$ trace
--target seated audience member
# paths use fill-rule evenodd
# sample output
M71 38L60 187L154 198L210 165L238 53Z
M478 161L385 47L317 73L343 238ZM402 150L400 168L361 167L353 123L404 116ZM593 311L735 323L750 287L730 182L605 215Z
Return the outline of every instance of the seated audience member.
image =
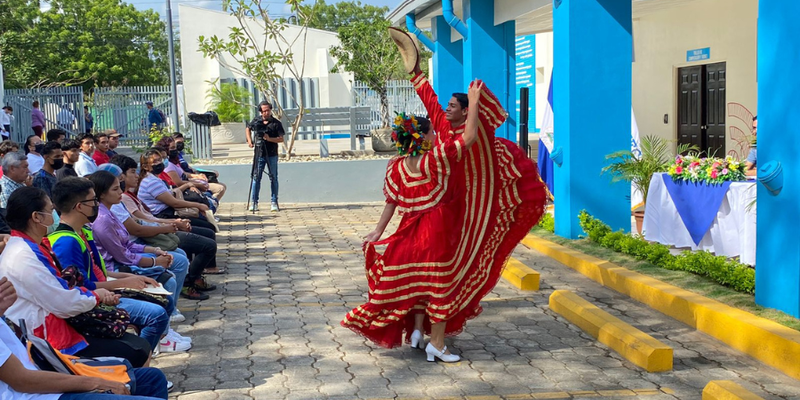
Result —
M201 179L204 177L208 182L226 186L218 181L219 173L220 172L212 170L204 170L194 169L188 164L184 158L185 140L184 135L178 132L173 133L173 137L176 143L176 149L179 151L178 156L180 165L184 172L187 173L190 178L197 178Z
M67 132L62 129L50 129L46 134L46 138L48 143L54 141L60 143L58 144L63 144L63 142L66 138L67 134Z
M24 151L28 158L28 168L31 175L36 174L41 168L44 163L44 159L41 154L44 144L38 136L34 135L29 135L25 144Z
M7 222L13 231L0 259L0 277L7 277L17 289L19 298L4 315L13 321L24 319L31 334L45 339L56 349L66 354L87 357L111 356L125 358L136 368L149 364L151 349L146 339L127 333L117 339L83 336L64 320L91 310L100 303L117 305L120 297L104 289L89 290L82 287L71 287L61 276L62 266L51 252L48 242L43 240L48 228L54 224L52 202L42 190L31 187L23 187L13 193L9 199ZM92 215L93 206L85 200L78 207L88 215Z
M3 176L0 180L0 208L7 208L8 200L13 192L20 188L24 187L29 181L30 176L29 173L27 157L17 152L9 152L3 157L2 162Z
M175 275L179 286L183 286L188 272L189 262L184 252L179 248L174 251L168 252L156 247L135 243L129 240L129 234L122 223L109 209L114 205L122 202L122 192L118 178L106 171L98 171L88 177L95 184L95 192L101 204L97 219L92 226L95 231L104 233L95 238L99 250L107 264L111 263L125 265L131 265L145 267L158 265L170 269ZM179 293L173 293L176 302Z
M118 154L115 150L119 145L119 139L121 135L115 129L111 129L107 131L109 138L108 148L107 155L111 158Z
M94 241L93 232L88 226L89 217L77 210L78 201L95 198L93 184L89 180L78 178L68 178L58 183L54 195L53 201L57 210L61 212L61 222L52 234L48 236L52 249L56 256L63 264L77 267L84 276L83 286L91 291L100 288L111 290L122 288L143 289L150 285L157 285L156 281L149 277L127 273L108 271ZM139 328L140 336L146 339L153 349L166 352L177 351L173 342L168 339L161 340L169 331L169 310L159 305L129 298L121 298L119 307L128 311L131 317L131 323ZM109 276L117 280L108 281Z
M176 186L180 186L186 183L193 183L195 188L204 192L210 192L213 200L218 203L224 194L226 189L224 185L217 183L209 183L207 177L204 175L191 174L191 176L183 171L180 165L180 153L178 149L177 142L171 137L164 137L157 143L157 147L164 148L167 152L168 164L165 169Z
M78 177L77 173L75 170L75 163L77 163L80 157L81 149L81 144L77 140L69 139L64 142L61 147L63 156L63 160L64 166L60 169L56 170L56 175L58 181L67 177Z
M78 136L77 140L80 144L80 150L81 150L78 161L75 164L75 171L79 177L83 177L89 175L97 170L97 165L92 156L95 151L95 147L94 136L89 133L85 133Z
M19 145L15 142L7 140L0 143L0 161L7 154L10 152L15 152L19 151ZM0 179L3 175L2 168L0 168Z
M99 166L109 162L110 158L107 153L109 149L108 142L109 144L109 139L108 132L101 132L94 136L95 147L95 151L93 152L92 157L98 167Z
M62 168L64 164L63 155L61 148L61 144L55 141L46 143L41 153L45 160L45 162L39 172L34 175L33 186L42 189L52 200L52 190L57 181L56 171Z
M155 368L137 368L131 371L136 384L132 391L122 383L106 380L102 378L67 374L39 370L35 364L31 362L26 347L9 324L15 322L0 320L0 398L11 400L151 400L168 398L168 386L166 378L162 372ZM14 287L8 279L4 277L0 279L0 315L6 315L6 311L16 303L17 295Z
M208 205L177 199L164 181L158 178L165 168L161 154L158 150L149 149L140 158L139 188L138 197L153 214L160 218L171 219L176 217L175 208L196 208L199 212L199 217L188 217L192 227L201 227L214 230L214 225L208 222L204 217L204 213L209 210Z
M123 198L122 204L132 216L131 220L123 222L131 235L142 238L148 237L156 232L174 232L180 239L179 247L192 257L196 256L208 259L209 266L204 268L203 273L208 274L221 274L226 271L218 267L216 263L217 244L215 232L210 229L199 227L192 227L188 220L176 219L161 219L153 216L143 203L137 198L138 185L137 164L132 158L122 155L118 155L112 158L111 162L121 168L124 172L120 178L124 185L125 192ZM112 206L112 211L118 206ZM205 264L205 260L200 262Z

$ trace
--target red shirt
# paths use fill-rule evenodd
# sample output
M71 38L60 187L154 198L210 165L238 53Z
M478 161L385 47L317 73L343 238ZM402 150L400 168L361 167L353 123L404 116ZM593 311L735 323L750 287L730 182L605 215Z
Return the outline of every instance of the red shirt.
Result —
M102 164L108 163L110 161L110 157L104 152L97 150L96 149L92 155L93 159L98 166Z

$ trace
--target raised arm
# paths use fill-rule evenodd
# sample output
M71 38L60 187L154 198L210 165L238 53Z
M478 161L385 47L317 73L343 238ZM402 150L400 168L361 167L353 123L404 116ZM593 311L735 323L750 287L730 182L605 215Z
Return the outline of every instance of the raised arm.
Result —
M425 76L420 70L412 76L411 81L416 91L427 111L430 120L437 135L441 135L450 131L451 127L450 123L447 119L441 105L439 103L438 97Z
M468 94L469 104L465 130L463 136L464 141L467 148L474 144L478 137L478 127L480 124L479 118L480 110L479 110L481 94L484 88L483 82L479 80L475 80L469 89Z

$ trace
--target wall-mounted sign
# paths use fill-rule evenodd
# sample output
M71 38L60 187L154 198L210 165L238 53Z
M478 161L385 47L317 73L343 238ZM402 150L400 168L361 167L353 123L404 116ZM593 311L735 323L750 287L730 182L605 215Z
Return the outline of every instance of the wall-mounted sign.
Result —
M710 58L710 49L708 46L707 48L697 49L687 51L686 60L688 62L694 62L698 61L707 60Z

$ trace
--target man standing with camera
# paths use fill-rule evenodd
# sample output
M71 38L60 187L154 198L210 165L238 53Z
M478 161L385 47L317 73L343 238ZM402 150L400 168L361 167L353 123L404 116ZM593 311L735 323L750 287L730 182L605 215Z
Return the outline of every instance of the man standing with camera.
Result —
M255 148L254 163L254 170L251 189L252 196L251 205L248 211L258 211L258 202L262 176L265 166L267 167L271 190L271 211L275 212L279 211L278 200L278 143L283 143L284 129L280 121L272 117L272 106L268 101L263 101L258 105L259 115L250 122L246 130L246 137L249 147Z

